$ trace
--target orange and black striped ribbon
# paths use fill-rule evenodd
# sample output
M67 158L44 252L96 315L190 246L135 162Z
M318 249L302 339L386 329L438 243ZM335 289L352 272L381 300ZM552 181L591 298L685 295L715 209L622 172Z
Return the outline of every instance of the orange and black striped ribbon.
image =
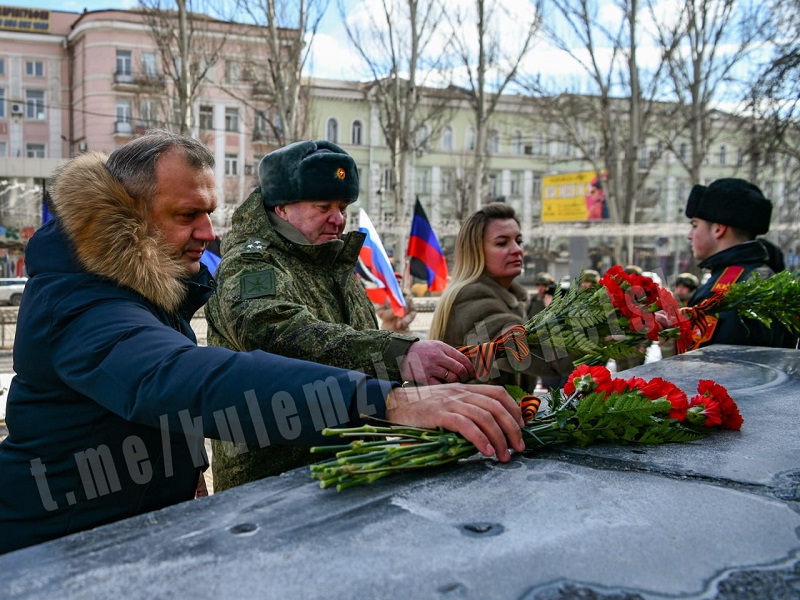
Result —
M459 351L472 361L478 379L486 379L498 354L507 349L517 361L521 361L530 354L526 339L526 332L523 325L517 325L510 328L505 332L490 342L475 345L459 347Z
M682 308L681 311L690 321L692 336L690 340L679 338L676 343L676 352L680 354L697 348L702 341L706 339L710 328L709 318L707 313L721 303L724 297L724 293L717 292L696 306Z
M520 407L522 411L522 415L523 419L526 423L534 419L541 404L541 399L534 395L524 395L520 401Z

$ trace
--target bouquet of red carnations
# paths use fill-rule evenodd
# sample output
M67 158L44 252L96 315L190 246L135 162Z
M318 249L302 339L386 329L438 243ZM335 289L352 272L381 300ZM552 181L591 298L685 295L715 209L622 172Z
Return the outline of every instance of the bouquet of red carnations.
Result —
M547 410L539 411L540 399L513 388L509 390L520 402L526 424L522 435L528 449L564 444L584 446L597 443L646 444L695 441L712 428L739 430L743 421L737 406L723 387L709 380L700 380L697 394L691 399L673 384L660 378L647 381L641 378L613 378L605 367L580 365L569 377L563 391L552 391ZM324 488L335 486L339 490L379 479L395 472L444 465L475 454L477 449L458 433L395 425L378 427L369 425L351 429L325 429L324 434L356 439L345 445L312 448L312 452L336 452L335 457L311 466L311 475Z
M728 291L718 293L696 307L681 307L671 293L646 276L626 273L621 266L614 266L607 271L598 284L585 289L575 284L567 291L556 296L547 308L530 319L524 326L528 345L533 352L542 351L542 357L548 360L569 355L580 357L577 363L598 364L640 352L642 347L662 338L676 339L679 353L696 348L695 331L702 328L708 316L731 310L737 311L741 316L758 320L767 325L779 323L795 334L800 333L800 283L792 273L782 272L768 279L761 279L756 274L746 281L732 284ZM657 312L672 326L665 329L656 321Z

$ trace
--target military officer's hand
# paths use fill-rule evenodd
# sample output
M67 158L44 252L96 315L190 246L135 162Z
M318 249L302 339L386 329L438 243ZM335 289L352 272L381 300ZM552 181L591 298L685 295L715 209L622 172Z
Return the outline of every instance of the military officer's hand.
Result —
M510 460L509 447L521 452L526 448L520 431L524 424L519 407L502 386L489 385L468 385L457 383L442 386L395 387L387 398L386 419L394 423L430 428L440 427L459 433L475 445L480 452L487 456L495 455L502 463Z
M401 376L404 380L429 385L441 383L465 382L474 377L475 373L472 363L461 353L451 346L440 341L432 340L424 340L413 343L404 358L401 367Z

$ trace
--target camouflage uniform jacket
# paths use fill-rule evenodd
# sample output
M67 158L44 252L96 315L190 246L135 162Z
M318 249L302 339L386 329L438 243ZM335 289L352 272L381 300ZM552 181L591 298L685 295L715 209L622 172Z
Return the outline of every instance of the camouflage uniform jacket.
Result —
M401 380L399 363L416 337L378 330L374 308L353 271L365 234L352 232L337 240L315 245L298 243L300 233L286 222L269 219L258 189L235 211L231 230L222 241L222 260L216 273L217 290L205 307L209 344L242 351L259 350L359 371L388 380ZM234 455L214 443L214 488L222 489L309 463L313 459L306 448L276 447Z

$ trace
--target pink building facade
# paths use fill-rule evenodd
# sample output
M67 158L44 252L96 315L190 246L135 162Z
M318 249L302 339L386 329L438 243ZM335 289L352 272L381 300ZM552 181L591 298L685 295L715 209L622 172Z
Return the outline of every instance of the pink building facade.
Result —
M173 79L168 76L164 58L154 40L151 27L139 12L119 10L86 11L78 13L0 6L0 199L0 251L18 252L42 220L41 205L52 170L69 158L84 151L110 152L153 126L178 130ZM199 84L192 106L192 135L204 141L214 153L220 207L215 223L223 234L233 210L252 189L258 160L278 144L258 116L267 106L255 94L256 84L246 76L249 65L267 61L260 57L265 47L258 28L203 19L195 34L209 50L206 75Z

